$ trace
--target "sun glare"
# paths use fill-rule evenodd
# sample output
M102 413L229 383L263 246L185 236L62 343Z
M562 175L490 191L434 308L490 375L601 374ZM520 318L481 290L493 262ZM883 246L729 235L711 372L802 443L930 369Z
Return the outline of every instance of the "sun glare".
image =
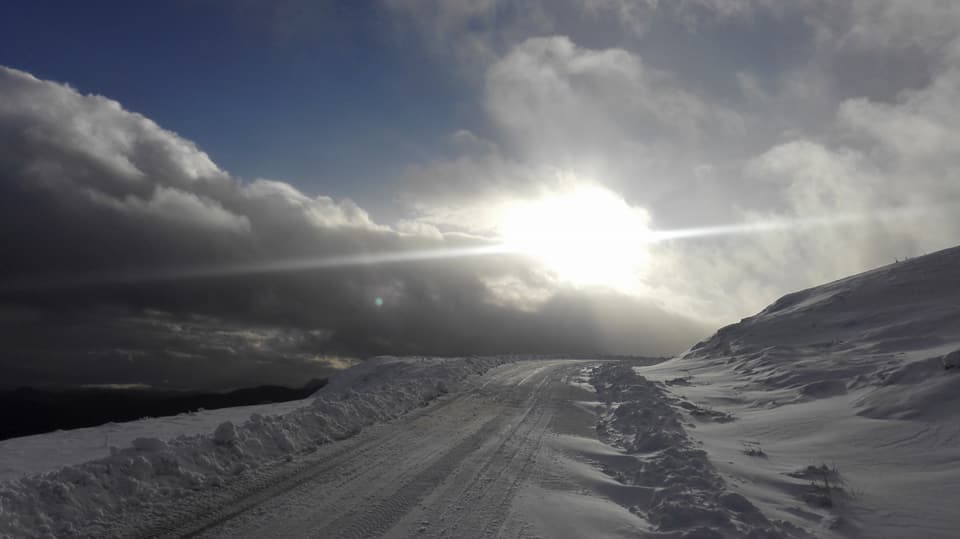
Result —
M543 263L557 278L578 285L597 285L620 289L632 289L637 281L638 273L647 261L650 235L648 214L643 210L629 206L623 199L611 191L598 187L580 187L561 193L552 193L539 199L512 204L504 213L499 228L507 249L532 256Z

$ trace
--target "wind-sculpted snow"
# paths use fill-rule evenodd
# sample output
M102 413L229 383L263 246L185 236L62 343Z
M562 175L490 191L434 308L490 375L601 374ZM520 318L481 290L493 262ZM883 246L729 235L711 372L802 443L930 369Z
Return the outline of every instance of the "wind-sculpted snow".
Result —
M321 444L350 437L368 425L388 421L424 405L444 393L457 389L464 379L511 360L505 357L487 358L402 358L382 357L367 361L340 374L316 394L312 404L283 415L254 415L243 424L223 423L208 435L181 436L171 440L139 437L127 448L112 448L110 457L0 484L0 536L31 537L111 536L135 522L143 526L178 499L188 494L225 487L236 479L315 450Z
M947 368L960 351L960 248L953 248L784 296L758 314L721 329L711 338L697 345L684 356L696 364L726 365L739 375L745 389L789 389L775 404L841 395L858 388L871 390L861 396L862 413L871 417L892 418L936 416L960 403L960 377Z
M955 537L960 521L953 498L960 487L960 343L960 248L952 248L784 296L756 315L722 329L680 357L636 372L652 380L665 382L670 393L714 414L726 414L736 421L701 423L691 433L732 484L740 484L764 513L813 531L819 537Z
M807 534L787 523L770 521L745 497L728 489L724 480L711 463L706 452L696 448L684 429L682 415L675 406L680 403L655 384L636 374L630 364L615 363L593 368L590 380L597 392L597 397L605 406L597 428L602 440L625 450L634 457L630 465L607 468L606 472L623 484L650 488L651 494L648 505L629 508L643 516L662 533L681 533L684 538L752 538L803 537Z

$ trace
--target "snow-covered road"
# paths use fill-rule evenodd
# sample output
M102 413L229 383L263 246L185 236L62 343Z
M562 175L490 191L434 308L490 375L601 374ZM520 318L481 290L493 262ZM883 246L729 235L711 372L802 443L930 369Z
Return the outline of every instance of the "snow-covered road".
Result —
M572 437L594 438L593 416L574 405L578 398L591 398L588 390L570 383L587 364L571 360L525 361L496 368L467 389L393 422L369 428L353 438L325 446L285 477L231 489L233 499L222 499L198 518L183 512L183 522L156 535L167 536L238 537L413 537L558 536L583 536L581 526L589 524L591 537L635 535L645 524L614 504L602 512L603 529L579 519L576 498L590 489L588 481L577 481L576 467L557 466L565 457L557 440ZM553 496L549 503L531 503ZM607 503L591 496L591 503ZM571 510L561 511L564 501Z

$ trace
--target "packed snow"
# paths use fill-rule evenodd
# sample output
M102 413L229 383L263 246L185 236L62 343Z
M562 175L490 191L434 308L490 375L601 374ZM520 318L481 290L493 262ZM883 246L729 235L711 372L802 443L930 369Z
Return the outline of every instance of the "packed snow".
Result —
M387 421L425 404L461 384L466 378L511 360L505 357L485 358L403 358L383 357L369 360L334 377L329 384L305 402L200 413L184 426L184 417L148 420L118 431L116 424L65 433L56 433L8 441L2 451L17 447L24 451L40 447L35 464L21 466L26 471L43 469L59 464L69 464L55 470L0 482L0 536L31 537L109 536L130 522L148 520L187 493L222 487L238 477L312 451L322 444L354 435L367 425ZM73 451L55 452L49 446L71 440L71 436L88 444ZM96 460L74 464L88 455L101 456ZM177 432L173 439L162 439L163 434ZM104 447L112 437L117 446Z

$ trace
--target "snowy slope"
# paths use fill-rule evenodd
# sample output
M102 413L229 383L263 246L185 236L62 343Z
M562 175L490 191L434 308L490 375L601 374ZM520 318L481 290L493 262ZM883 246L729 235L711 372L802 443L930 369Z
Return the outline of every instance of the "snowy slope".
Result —
M8 441L0 450L32 452L35 461L15 464L27 469L45 470L59 464L70 464L88 454L101 458L0 483L0 537L62 536L97 536L155 517L188 493L226 487L239 477L264 472L270 467L314 450L324 443L353 436L365 426L391 420L459 387L465 379L512 360L506 357L482 358L403 358L383 357L369 360L337 375L311 399L292 403L208 412L191 416L147 420L120 427L113 425L55 433ZM73 439L81 441L75 452L61 446L59 450L53 447ZM149 434L126 442L131 437L140 432ZM14 457L4 456L7 462L14 462Z
M905 537L956 537L960 522L955 500L960 490L960 248L953 248L785 296L758 314L722 329L678 358L637 372L668 387L676 396L710 413L687 414L693 436L701 441L720 471L767 515L805 527L820 536ZM720 416L733 421L715 421Z

